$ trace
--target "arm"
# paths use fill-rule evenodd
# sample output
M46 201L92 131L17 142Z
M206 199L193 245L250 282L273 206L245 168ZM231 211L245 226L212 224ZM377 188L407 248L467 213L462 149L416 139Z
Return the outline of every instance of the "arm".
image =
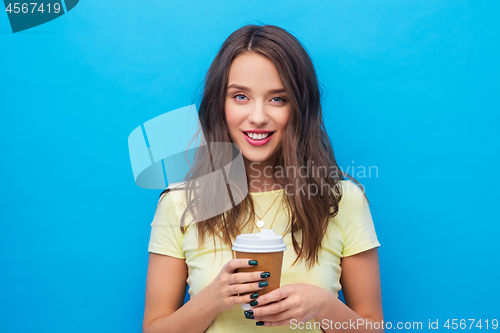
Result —
M262 326L273 326L290 325L291 330L302 326L293 326L299 322L303 323L313 318L324 332L383 332L383 320L377 247L342 259L342 274L341 279L347 306L329 291L318 286L302 283L286 285L257 298L258 305L253 308L253 319L260 321ZM373 325L375 321L380 323L377 330Z
M258 284L263 279L260 275L263 271L247 272L236 272L238 268L251 267L257 265L256 261L248 259L232 259L226 263L217 277L208 286L204 288L186 303L182 305L186 288L187 270L185 260L166 255L150 253L149 260L146 287L146 297L143 329L143 333L187 332L204 332L210 325L219 312L228 310L237 305L252 302L250 293L262 289Z
M322 309L316 317L316 321L323 323L333 321L333 324L329 324L325 332L335 332L335 322L346 323L352 322L363 323L358 327L348 326L344 324L343 332L384 332L384 329L370 329L370 324L366 327L366 321L381 323L380 327L383 327L383 316L379 267L377 247L351 256L342 258L341 264L342 270L341 279L346 305L331 293L325 294L326 298Z
M204 332L219 312L207 296L203 290L182 306L186 289L187 269L185 260L155 253L150 253L149 257L146 288L145 306L143 324L143 333L168 332L185 332L189 328L189 332ZM192 320L194 312L196 315L196 320Z

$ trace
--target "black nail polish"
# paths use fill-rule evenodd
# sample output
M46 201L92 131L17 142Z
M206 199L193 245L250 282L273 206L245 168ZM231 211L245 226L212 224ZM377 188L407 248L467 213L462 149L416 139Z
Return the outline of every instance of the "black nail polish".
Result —
M259 263L255 260L249 260L249 265L253 265L254 266L258 264Z
M263 321L260 321L256 322L256 325L259 326L263 326L264 324L264 322Z
M268 282L266 281L261 281L263 282L259 282L258 286L262 288L263 287L264 287L268 286Z
M253 316L254 314L253 310L248 310L244 312L245 316Z
M259 296L256 292L255 294L253 294L249 297L252 299L254 299L258 297Z
M268 272L264 272L260 274L261 279L262 278L266 278L270 277L270 273Z
M254 316L245 316L246 319L254 319Z
M252 306L256 306L258 303L258 301L257 300L254 300L249 303L251 307Z

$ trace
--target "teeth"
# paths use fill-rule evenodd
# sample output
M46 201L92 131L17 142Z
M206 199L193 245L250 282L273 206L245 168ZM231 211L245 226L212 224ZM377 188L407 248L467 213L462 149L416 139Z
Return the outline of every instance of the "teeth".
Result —
M259 134L248 132L248 136L255 140L260 140L264 139L268 137L270 133L265 133Z

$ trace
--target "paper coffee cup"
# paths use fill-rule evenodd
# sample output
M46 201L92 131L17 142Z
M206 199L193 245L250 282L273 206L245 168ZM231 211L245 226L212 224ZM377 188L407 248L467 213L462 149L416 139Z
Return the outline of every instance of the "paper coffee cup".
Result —
M280 287L281 274L282 268L283 256L286 246L283 241L283 236L275 233L273 229L264 229L259 233L242 234L237 236L232 248L235 252L237 258L246 258L258 261L258 265L250 267L237 269L237 272L248 272L257 271L270 272L270 277L262 280L268 282L268 286L254 292L259 294L259 296L267 293ZM251 309L250 305L246 303L241 305L242 309L247 310Z

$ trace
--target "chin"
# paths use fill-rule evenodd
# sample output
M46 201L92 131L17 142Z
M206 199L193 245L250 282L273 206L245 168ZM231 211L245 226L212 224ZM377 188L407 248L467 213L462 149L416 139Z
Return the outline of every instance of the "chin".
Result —
M254 163L263 163L267 160L265 159L247 159L249 162Z
M253 162L263 162L268 159L267 158L260 156L261 157L251 156L246 155L245 157L248 161Z
M244 157L249 161L252 162L258 162L263 163L269 160L272 156L272 155L265 153L267 154L263 154L255 153L245 154L245 152L242 152Z

